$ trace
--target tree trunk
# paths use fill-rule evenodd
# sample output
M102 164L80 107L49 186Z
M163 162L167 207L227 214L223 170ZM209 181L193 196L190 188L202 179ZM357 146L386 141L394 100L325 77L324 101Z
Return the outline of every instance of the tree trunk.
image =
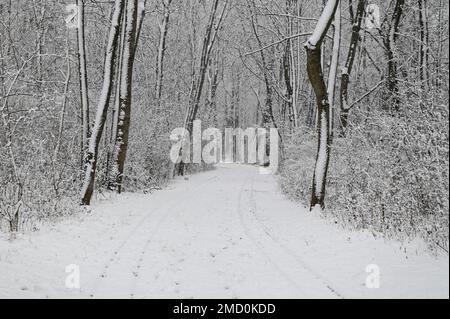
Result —
M117 133L117 129L119 120L120 100L120 93L122 73L123 56L123 52L125 44L124 40L126 31L126 21L127 15L123 14L121 21L121 28L119 40L118 45L118 51L116 67L115 72L114 95L114 103L112 112L111 116L111 120L110 137L108 145L108 152L106 162L106 177L108 184L108 190L114 190L114 184L115 176L112 175L111 168L111 163L113 159L114 153L114 149L116 141Z
M426 0L418 0L419 14L420 41L419 66L419 75L422 89L426 90L429 84L428 67L428 33L427 5Z
M107 109L109 104L114 73L114 67L117 51L118 41L120 30L120 23L124 8L124 0L115 0L115 7L110 29L106 53L105 64L103 78L103 86L101 92L100 99L97 107L97 111L94 125L89 143L87 154L85 161L85 176L81 192L81 205L90 205L91 199L94 189L99 146L105 123L107 114Z
M334 34L333 39L332 54L329 72L328 77L328 81L327 85L328 89L327 94L328 94L330 109L329 128L331 137L331 141L333 139L334 125L335 101L335 92L337 72L339 63L340 48L341 36L341 2L340 0L335 12L334 21Z
M170 5L172 0L163 0L163 16L162 23L160 27L160 38L159 40L158 51L156 69L156 82L155 93L157 101L157 106L159 107L161 102L162 88L163 74L164 70L163 65L164 67L164 60L166 48L166 41L168 30L170 18Z
M331 138L329 121L330 117L330 108L326 85L324 80L321 62L321 55L322 57L321 47L324 38L332 22L339 3L339 0L329 0L326 4L322 14L311 37L310 37L305 45L307 53L307 72L316 97L317 109L317 115L318 147L313 179L311 204L310 205L311 210L317 206L323 209L325 205L324 203L328 168L331 143Z
M82 131L81 134L81 145L82 163L84 163L90 135L89 110L89 98L88 91L87 70L86 61L84 17L84 0L77 0L78 20L77 28L78 62L78 69L80 94L81 106Z
M389 112L394 111L398 111L399 107L400 101L398 94L398 89L397 66L395 48L395 43L398 37L398 30L401 18L403 11L403 7L405 3L405 0L396 0L396 2L393 13L389 28L389 34L385 37L384 41L387 59L388 60L387 81L387 88L391 98L392 98L392 103L390 103L391 99L383 104L383 109Z
M127 153L130 124L132 89L132 84L133 68L135 53L134 47L136 42L137 20L137 16L138 0L128 0L126 12L127 13L122 62L119 98L119 110L115 143L113 150L113 165L111 171L112 180L109 181L109 188L121 193L123 186L124 167Z
M352 31L350 43L345 64L342 70L341 76L340 99L340 112L341 136L343 136L347 127L348 121L349 110L348 93L348 87L350 79L350 75L352 70L355 58L360 37L360 33L362 21L365 14L365 10L367 2L367 0L359 0L357 7L356 16L353 15L355 20L352 23Z
M207 109L209 113L209 118L212 122L211 124L215 127L218 125L217 120L217 100L216 96L219 83L219 73L220 69L219 64L219 56L220 54L218 49L213 62L210 62L208 74L208 78L209 86L207 101Z

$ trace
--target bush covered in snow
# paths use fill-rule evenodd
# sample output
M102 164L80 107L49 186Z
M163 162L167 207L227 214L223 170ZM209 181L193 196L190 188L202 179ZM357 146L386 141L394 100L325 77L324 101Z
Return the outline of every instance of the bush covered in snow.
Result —
M420 236L433 248L440 247L448 252L449 202L448 196L449 184L449 147L448 106L444 99L436 98L422 101L412 98L404 102L406 107L393 116L384 113L372 111L368 114L355 114L354 124L349 128L345 137L336 137L333 142L326 198L327 208L325 212L343 224L353 227L367 229L403 240ZM286 158L281 169L281 181L282 189L293 198L305 201L309 200L314 161L316 153L316 137L306 130L300 129L290 136L286 144Z

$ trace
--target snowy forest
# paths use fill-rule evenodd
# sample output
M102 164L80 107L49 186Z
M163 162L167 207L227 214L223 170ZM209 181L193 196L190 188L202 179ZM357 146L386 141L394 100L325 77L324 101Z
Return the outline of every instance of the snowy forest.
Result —
M250 252L260 248L293 279L307 276L316 289L312 295L365 296L363 292L345 285L352 277L319 265L318 250L333 255L331 241L341 248L343 257L361 251L358 271L365 277L364 266L378 263L364 250L382 251L386 242L402 247L394 253L416 255L416 274L434 272L434 280L419 282L411 288L400 284L385 294L419 293L448 297L449 202L449 3L439 0L0 0L0 242L0 273L1 296L59 296L65 288L44 288L58 265L75 264L84 264L66 251L52 265L51 252L44 251L20 257L21 249L44 245L58 256L58 248L95 256L94 245L129 246L133 249L104 248L106 264L92 261L84 278L96 278L82 296L98 297L101 278L126 273L132 278L143 276L143 263L124 265L129 253L139 254L142 245L142 260L165 250L181 250L180 244L202 239L192 258L206 249L196 266L236 249L228 245L209 251L217 237L230 233L231 240L254 242ZM179 147L179 161L170 160L174 129L182 127L189 136L196 132L195 121L201 120L202 129L276 129L278 168L271 176L258 174L258 169L270 165L267 152L265 163L243 163L232 156L230 165L221 157L217 163L192 163ZM185 288L194 269L188 253L183 271L163 272L163 278L155 283L155 295L147 294L142 280L124 297L143 296L202 296L259 297L246 280L225 284L223 293L214 287ZM23 277L24 268L47 255L48 270L33 289ZM123 292L120 287L104 285L104 293ZM78 243L64 246L65 234ZM163 270L164 258L152 261ZM417 252L409 246L415 243L424 247ZM394 286L397 274L392 270L389 276ZM294 286L283 292L295 297ZM269 141L257 150L269 151ZM373 241L382 248L370 248ZM277 244L289 247L278 251ZM292 274L299 263L303 268ZM351 238L354 246L345 248Z

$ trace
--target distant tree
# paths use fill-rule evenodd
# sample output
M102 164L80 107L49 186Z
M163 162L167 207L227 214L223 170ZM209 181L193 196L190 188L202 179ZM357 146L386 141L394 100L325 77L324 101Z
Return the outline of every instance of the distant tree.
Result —
M211 53L217 38L218 33L228 4L228 0L225 0L219 15L218 12L219 4L220 0L214 0L210 11L205 33L202 43L202 49L200 55L200 62L198 67L198 71L194 74L191 90L190 91L188 107L184 124L185 129L191 134L193 129L193 122L196 118L199 107L208 66L211 58ZM186 166L182 160L175 168L179 175L184 175Z

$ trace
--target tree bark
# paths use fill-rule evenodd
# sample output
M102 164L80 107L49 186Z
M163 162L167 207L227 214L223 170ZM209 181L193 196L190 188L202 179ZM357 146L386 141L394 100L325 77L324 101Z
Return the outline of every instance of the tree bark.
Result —
M384 110L389 112L394 111L398 111L399 109L400 100L398 94L398 88L397 65L395 49L395 43L398 37L398 31L401 18L403 11L403 7L405 3L405 0L396 0L396 2L389 27L388 35L384 38L384 42L386 53L388 65L387 76L387 88L391 98L392 98L392 103L389 101L383 104Z
M341 1L339 1L335 14L334 19L334 32L333 39L332 54L329 72L328 76L327 91L328 96L329 100L330 110L329 128L331 137L331 141L333 139L334 125L335 103L335 93L337 72L339 63L341 36Z
M81 145L82 163L84 163L90 135L89 110L89 96L88 91L87 70L86 61L85 38L84 8L84 0L77 0L77 9L78 21L77 26L78 64L79 86L80 90L81 110L82 127L81 138Z
M343 136L347 127L348 121L349 110L348 93L348 88L350 79L350 75L352 70L355 58L360 37L360 33L362 21L365 14L365 10L367 2L367 0L359 0L357 6L356 15L355 17L353 12L354 20L352 26L352 32L349 47L345 64L342 70L341 76L340 97L340 119L341 129L340 133L342 137Z
M428 65L428 57L429 53L428 44L428 28L427 5L427 0L418 0L419 14L420 41L419 66L419 75L422 89L426 90L429 84Z
M208 79L209 85L207 101L207 109L209 112L209 119L212 120L212 126L218 126L217 119L217 100L216 96L219 83L219 73L220 69L219 62L219 56L220 54L218 49L217 51L214 60L210 60L210 64L208 70Z
M330 108L327 88L324 79L321 61L322 56L321 47L324 38L332 22L339 3L339 0L328 0L319 19L314 32L305 45L307 56L307 72L316 97L317 111L317 116L318 146L312 186L312 194L310 208L312 209L318 206L322 209L326 206L324 203L328 168L331 145L331 138L329 121L330 117Z
M128 146L128 142L130 125L132 90L133 67L135 54L134 48L136 43L138 0L128 0L126 14L127 12L122 62L119 98L119 108L116 137L113 152L113 165L111 171L112 180L109 181L109 188L115 190L119 193L122 193L124 170Z
M159 108L161 101L162 91L162 87L164 68L164 60L166 48L166 42L169 24L170 18L170 5L172 0L163 0L163 17L162 22L160 26L160 38L159 40L158 51L156 69L156 82L155 93L157 101L157 105Z
M85 161L85 176L81 191L81 205L90 205L91 199L94 189L99 146L105 123L107 114L107 109L109 104L114 73L114 65L116 58L121 19L124 9L124 0L115 0L115 7L110 29L106 53L105 64L103 78L103 86L101 92L100 99L97 107L97 111L94 125L89 143L87 154Z

